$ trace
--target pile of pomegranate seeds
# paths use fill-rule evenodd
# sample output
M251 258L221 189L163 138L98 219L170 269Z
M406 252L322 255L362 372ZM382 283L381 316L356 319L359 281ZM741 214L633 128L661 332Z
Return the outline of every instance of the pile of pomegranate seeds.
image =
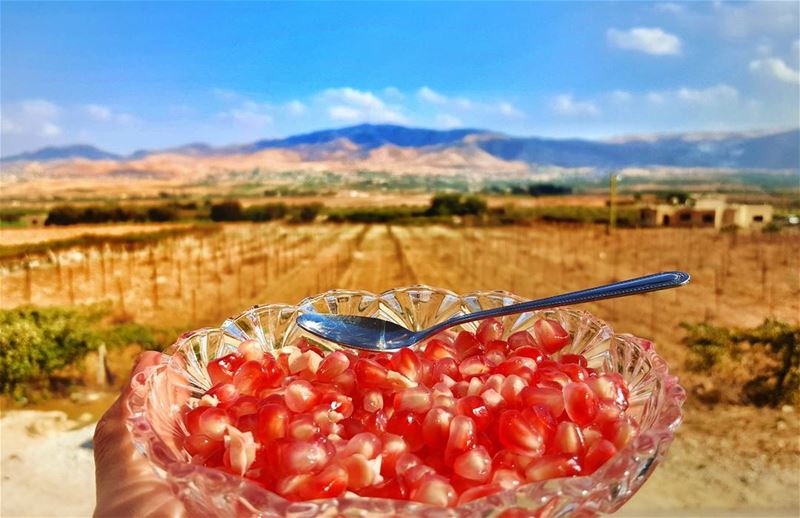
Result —
M280 350L278 355L265 354L254 341L243 342L236 352L209 362L208 371L213 385L183 417L188 434L183 443L193 462L246 477L293 501L353 495L410 500L441 506L454 506L525 483L593 473L637 434L637 423L626 415L628 390L620 374L599 373L588 367L584 356L569 354L552 357L570 343L571 337L557 321L540 318L531 330L514 333L503 341L503 325L495 320L482 321L477 331L439 334L418 350L403 349L395 353L342 350L325 355L319 348L304 341Z

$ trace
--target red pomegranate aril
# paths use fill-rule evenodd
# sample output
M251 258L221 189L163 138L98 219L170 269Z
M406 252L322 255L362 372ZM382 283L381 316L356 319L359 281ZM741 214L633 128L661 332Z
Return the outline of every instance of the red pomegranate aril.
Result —
M481 354L483 351L482 343L471 333L467 331L461 331L456 337L453 346L455 348L456 356L460 361L475 354Z
M374 361L366 358L361 358L355 363L354 370L357 383L367 387L380 387L385 386L387 377L388 371L385 367Z
M202 434L208 436L210 439L219 441L223 439L227 426L233 424L230 415L223 409L215 407L209 407L199 416L198 423L198 431Z
M532 359L537 365L541 363L544 359L546 355L540 348L533 346L524 345L526 346L521 346L513 350L510 357L524 357Z
M215 441L203 434L192 434L185 437L183 445L185 449L192 455L198 455L208 456L212 454L215 450L220 449L224 444L220 441Z
M495 319L486 319L481 321L475 333L475 337L481 344L485 345L494 340L500 340L504 332L504 327L502 323Z
M542 386L563 387L572 381L570 377L559 369L550 367L541 367L536 371L534 376L533 385Z
M210 407L206 406L199 406L195 408L190 410L185 414L184 419L184 423L189 434L199 434L200 432L199 419L201 414L205 412Z
M561 324L554 320L550 319L539 319L534 323L533 328L536 335L536 340L538 344L543 350L549 354L555 353L559 351L569 344L570 340L569 333L565 330Z
M571 380L575 382L584 381L588 378L588 372L584 368L579 365L575 364L565 364L561 366L561 371L568 376Z
M356 377L354 371L351 369L347 369L331 381L344 393L347 394L352 394L355 388L356 384Z
M207 367L207 371L213 385L221 383L230 383L236 370L243 362L244 358L237 354L233 353L217 358L208 362Z
M254 361L261 362L266 354L257 341L253 340L245 340L239 344L238 349L239 353L245 361Z
M426 388L422 387L416 387L404 390L395 394L394 403L394 409L398 412L411 412L423 414L430 410L432 405L432 399L430 391Z
M496 484L487 484L485 485L475 486L462 492L459 497L457 503L459 505L463 505L477 499L494 494L503 490L503 488Z
M382 445L381 441L375 434L367 432L362 432L352 437L347 443L341 451L341 456L348 456L358 454L362 455L368 460L372 460L381 454L382 450Z
M501 444L513 453L525 456L534 457L540 456L544 451L545 446L543 437L537 430L533 428L520 412L515 410L506 410L500 416L498 424L498 437Z
M574 423L567 421L563 421L558 424L553 440L552 452L558 454L567 454L571 456L582 456L584 451L584 443L582 434L579 427Z
M322 470L322 471L312 476L298 488L298 495L305 500L327 498L332 498L340 496L345 492L348 484L348 472L340 466L331 464Z
M248 395L254 395L258 393L261 388L265 385L264 373L262 367L262 362L251 360L243 363L236 371L233 377L233 383L240 393Z
M321 430L313 418L307 414L300 414L293 417L289 423L287 429L287 436L290 438L303 441L308 440L315 436Z
M309 440L304 440L284 439L282 444L280 444L280 468L290 474L316 473L322 470L333 455L332 447L324 437L318 435Z
M505 357L510 351L509 343L503 340L492 340L486 344L485 349L487 354L491 352L497 352L502 353Z
M444 358L455 358L456 356L455 351L445 343L435 338L428 341L423 354L426 359L434 362Z
M576 354L562 354L558 361L562 364L576 364L582 367L586 368L588 365L586 358L582 355Z
M618 373L606 373L587 380L589 386L596 395L598 399L612 402L622 410L628 409L628 392L623 379Z
M523 403L520 395L522 391L527 385L524 379L514 374L510 374L503 382L500 393L503 398L509 406L519 406Z
M342 458L337 462L347 471L348 479L347 487L353 490L359 490L371 485L373 483L375 474L368 460L362 454L356 454Z
M366 415L363 420L364 430L372 433L379 434L385 433L389 418L384 410L379 410L379 411Z
M575 458L562 455L552 455L535 459L525 470L525 475L528 482L532 482L550 479L567 477L579 474L581 473L581 467Z
M436 475L432 475L425 478L420 482L419 486L411 490L409 497L412 500L424 503L444 507L448 507L454 505L457 500L457 495L452 485L448 482L446 478Z
M469 417L457 415L453 419L450 424L449 434L444 453L445 464L451 465L455 457L470 449L475 445L477 432L477 428L474 421Z
M411 452L415 452L421 449L424 445L422 434L422 424L420 416L412 412L396 412L393 417L389 419L386 425L386 430L391 433L403 437Z
M536 430L546 443L550 442L557 428L557 422L547 409L542 406L537 405L527 408L522 411L522 415L532 427Z
M228 407L234 403L240 396L240 392L235 384L229 383L222 383L215 385L206 392L206 395L212 396L217 400L218 406L224 407Z
M499 364L494 370L497 373L507 376L513 374L521 375L522 370L537 371L537 363L531 358L514 356L512 355L504 361Z
M316 405L319 400L320 396L318 392L310 382L303 380L294 380L287 385L284 397L288 409L297 413L306 411Z
M433 377L435 381L439 381L443 379L443 376L446 376L453 380L457 381L461 379L461 376L458 369L458 365L455 359L447 357L438 360L434 363L433 372Z
M484 356L480 355L472 356L463 360L459 366L459 372L463 378L468 379L475 376L479 376L490 372L491 368Z
M617 450L613 444L609 441L604 439L600 439L589 448L583 460L583 474L589 474L593 473L609 460L616 454Z
M605 434L609 441L612 442L617 450L623 449L636 435L638 431L638 426L632 418L628 417L624 417L607 425Z
M328 354L321 362L316 372L317 379L324 381L332 381L347 370L350 365L349 357L344 353L340 351L335 351Z
M533 387L527 386L520 392L520 396L525 406L534 406L539 405L547 408L551 415L558 417L564 412L564 400L562 390L553 388L543 387Z
M263 444L268 444L278 439L286 437L288 429L289 419L289 412L283 405L275 404L267 404L258 409L258 427L257 436Z
M502 449L493 456L493 465L494 469L508 469L515 470L518 468L517 455L510 451L506 449Z
M597 413L598 407L597 399L591 389L583 382L573 383L566 384L563 391L565 410L570 419L580 426L585 426L591 423L594 419Z
M449 431L451 422L454 417L454 413L445 408L439 407L434 407L427 413L423 422L422 429L423 440L428 449L433 451L440 450L446 445L449 435Z
M537 347L537 344L534 337L527 331L521 331L511 334L508 338L508 346L512 352L518 348L526 346Z
M364 488L359 494L366 497L383 498L402 500L408 499L408 489L404 486L399 479L392 477L387 479L382 483Z
M251 432L255 436L257 432L258 428L258 414L248 414L238 418L236 421L236 428L243 432Z
M409 453L409 449L407 444L401 436L389 433L382 435L383 445L381 455L382 459L381 466L381 474L385 477L394 477L396 474L395 470L397 461L404 453Z
M487 451L483 446L478 446L464 453L454 459L453 466L454 473L463 478L480 482L483 482L489 479L492 469L492 460Z
M604 427L621 419L624 413L616 404L608 400L600 400L598 404L598 409L593 422L600 427Z
M376 412L382 409L384 405L384 401L382 392L378 390L369 390L365 392L362 401L362 405L365 411L372 413Z
M252 414L257 414L259 406L257 398L252 396L240 396L227 407L228 412L232 415L237 418Z
M521 476L516 469L500 468L502 469L497 469L492 473L491 483L497 485L504 490L513 489L525 483L525 479Z
M422 364L419 358L415 352L407 348L403 348L392 356L391 363L393 370L414 381L419 381L422 368Z
M474 395L468 396L458 399L455 409L457 414L468 417L473 420L477 431L483 431L488 427L492 418L489 409L482 397Z

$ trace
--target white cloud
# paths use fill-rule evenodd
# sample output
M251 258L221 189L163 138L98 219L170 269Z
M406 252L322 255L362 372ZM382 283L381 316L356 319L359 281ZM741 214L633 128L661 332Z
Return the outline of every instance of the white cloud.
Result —
M659 28L638 27L625 31L612 28L607 31L607 40L611 45L621 49L638 51L653 55L673 55L680 54L681 50L681 40L673 34L668 33Z
M112 114L111 109L105 106L97 104L90 104L85 106L85 109L89 117L97 121L103 121L103 122L111 120Z
M660 104L664 102L666 100L664 95L660 93L656 92L650 92L646 94L646 98L648 102L655 104Z
M35 99L33 100L26 100L21 102L20 105L23 113L31 117L42 118L54 118L58 117L61 111L60 107L53 103L42 99Z
M0 114L0 133L9 135L22 133L22 128L16 123L6 116L7 115Z
M600 114L600 111L596 104L590 101L581 101L575 100L571 94L563 94L555 97L552 104L552 110L561 115L572 116L596 116Z
M383 91L384 95L388 98L398 100L402 99L406 96L396 87L388 86Z
M501 102L497 104L497 111L502 115L508 117L517 118L525 116L523 113L509 102Z
M713 20L718 24L723 36L730 38L745 38L760 34L774 36L778 34L797 34L797 28L800 23L800 11L797 7L797 2L720 2L714 5Z
M291 115L298 116L304 115L308 109L306 105L302 102L298 100L293 100L285 104L286 108Z
M448 129L451 128L455 128L459 127L463 125L462 121L459 118L449 114L442 113L437 115L435 119L437 126Z
M359 120L363 114L358 109L342 105L337 105L328 109L328 114L331 119L351 122Z
M630 92L623 90L613 90L609 95L612 101L616 103L626 103L632 100L633 96Z
M800 84L800 71L792 69L783 60L773 57L753 60L749 64L749 68L752 73L758 74L769 78L796 85Z
M61 135L62 131L60 127L53 123L49 122L44 122L41 126L39 131L39 135L43 137L55 137Z
M692 103L703 104L716 104L734 102L738 100L739 94L738 90L729 85L724 84L720 84L715 86L709 87L703 89L683 88L678 89L676 93L678 99Z
M421 101L429 103L438 105L445 104L449 101L449 98L435 91L427 86L422 86L417 92L417 96Z
M655 6L656 11L666 13L678 15L686 13L686 6L683 4L668 2L666 3L660 3Z
M328 116L335 120L396 123L405 123L409 120L402 112L402 108L394 105L389 105L372 92L358 90L351 87L325 89L320 96L323 102L330 105L327 110Z

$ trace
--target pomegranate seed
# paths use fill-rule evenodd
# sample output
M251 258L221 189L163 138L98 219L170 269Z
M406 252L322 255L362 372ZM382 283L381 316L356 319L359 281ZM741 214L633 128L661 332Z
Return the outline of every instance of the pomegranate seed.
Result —
M485 485L476 486L462 492L458 499L458 505L462 505L480 498L494 494L503 490L503 488L496 484L487 484Z
M489 410L496 411L507 406L505 401L501 395L493 389L483 390L481 397Z
M552 388L542 387L532 387L528 386L523 389L520 394L523 402L526 406L532 406L539 405L547 408L551 415L558 417L563 413L564 407L564 398L561 390Z
M229 383L222 383L215 385L206 392L206 395L214 397L220 406L227 407L231 405L239 398L240 392L236 385Z
M238 347L238 352L245 361L254 361L261 362L265 355L264 351L256 340L247 340L240 343Z
M456 404L456 414L470 418L474 421L477 431L483 431L488 427L492 418L489 410L483 398L479 396L472 395L464 397L458 400Z
M371 485L375 478L375 473L367 458L360 454L355 454L350 456L345 457L338 461L340 465L347 471L347 487L354 490L359 490Z
M485 345L494 340L501 340L504 330L504 328L501 322L495 319L484 319L479 325L476 331L475 336L481 344Z
M526 482L525 479L519 475L516 469L500 468L502 469L496 469L493 474L491 480L492 484L496 484L503 490L513 489Z
M243 363L236 371L233 377L233 383L240 393L250 395L256 395L265 385L264 375L261 362L252 360Z
M624 413L616 404L608 400L601 400L598 404L598 409L594 421L597 424L602 427L615 422L621 419Z
M232 353L210 361L207 363L207 371L213 385L224 383L231 383L234 373L244 360L239 354Z
M356 377L354 371L351 369L347 369L332 380L335 385L345 394L350 394L354 391L356 383Z
M227 407L228 412L236 418L240 418L247 415L257 414L259 406L258 405L258 399L252 396L240 396Z
M348 472L340 466L336 465L330 465L325 468L319 473L310 477L307 482L300 485L298 489L298 495L303 499L310 499L331 498L341 496L346 490L348 483Z
M432 399L430 391L423 387L417 387L404 390L395 394L394 403L394 410L400 412L411 412L423 414L430 410L432 405Z
M497 352L507 355L511 349L508 342L501 340L493 340L488 342L485 347L487 354L490 352Z
M582 367L586 368L588 365L586 358L582 355L576 354L562 354L559 360L561 364L576 364Z
M317 379L324 381L332 381L347 370L350 365L350 360L347 355L340 351L335 351L328 354L321 362L316 372Z
M364 456L367 460L371 460L379 456L382 451L382 445L380 439L374 434L367 432L362 432L352 437L341 451L341 456L348 456L358 454Z
M631 418L627 416L619 420L613 422L608 428L607 437L614 445L617 450L623 449L635 436L638 431L638 427L635 421Z
M392 356L391 363L393 369L407 378L415 381L419 381L420 376L422 369L422 365L420 360L416 353L406 347Z
M434 363L433 374L434 379L438 381L443 379L443 376L446 376L453 380L460 380L460 374L458 370L458 364L454 358L447 357L438 360Z
M537 342L549 355L559 351L569 344L570 340L569 333L557 321L550 319L539 319L534 324L533 329L536 334Z
M477 430L474 421L468 417L464 416L455 416L450 423L450 427L449 434L445 450L445 462L451 464L455 457L473 447L476 441L476 436Z
M256 454L256 445L252 433L248 432L242 432L235 428L229 426L227 430L226 444L227 448L225 455L226 463L231 472L241 476L245 474L255 460Z
M419 415L412 412L399 412L389 419L386 425L386 431L403 437L411 452L415 452L421 449L424 445L422 434L422 425Z
M525 474L527 481L532 482L550 479L572 476L581 473L581 468L577 461L572 457L557 455L552 455L539 458L534 460L525 470Z
M286 388L285 399L287 408L293 412L304 412L315 406L319 399L319 394L310 382L303 380L296 380L289 383Z
M518 348L526 346L536 347L537 345L533 336L527 331L521 331L511 334L508 338L508 346L512 351Z
M540 366L540 368L535 372L533 384L537 386L547 386L549 387L560 388L565 386L572 381L569 376L557 368L545 367Z
M459 398L464 397L468 395L469 381L459 381L451 387L451 391L454 397Z
M280 445L280 450L281 468L290 474L313 473L319 472L328 462L333 455L332 447L326 439L320 435L316 435L312 440L304 441L289 439L284 439L284 443Z
M422 429L423 441L430 450L442 449L446 444L449 436L450 425L454 416L453 412L445 408L439 407L434 407L427 413L423 422Z
M628 409L628 392L623 379L618 373L607 373L587 380L587 383L599 400L612 402L622 410Z
M456 352L456 357L461 360L477 354L482 354L483 350L481 342L471 333L467 331L461 331L457 336L454 342L453 346Z
M487 451L483 446L478 446L473 449L466 452L456 457L453 463L453 472L466 479L482 482L487 481L491 474L492 460Z
M502 445L514 453L525 456L534 457L540 456L544 451L544 438L529 423L520 412L513 410L508 410L503 412L500 416L498 424L498 437Z
M523 357L532 359L538 365L545 359L546 355L540 348L532 346L524 345L526 346L521 346L512 351L512 357Z
M378 363L372 360L364 358L360 358L355 364L354 370L355 372L357 382L364 386L381 386L385 385L388 372L387 369Z
M563 393L565 409L571 420L580 426L585 426L591 423L597 414L598 404L595 396L591 389L583 382L569 383L564 387Z
M558 424L553 440L552 448L554 453L567 454L571 456L582 456L584 449L583 437L579 427L574 423L567 421L563 421Z
M500 393L504 400L510 405L519 407L522 402L520 394L527 385L525 381L520 377L514 374L510 374L504 381Z
M223 439L227 427L232 424L231 418L225 410L215 407L208 407L200 415L198 419L198 431L213 440L219 441Z
M524 368L534 372L537 368L537 364L532 358L524 357L511 356L496 367L494 372L507 376L513 374L521 375L519 374Z
M588 450L583 461L583 468L584 474L589 474L593 473L614 456L617 451L613 444L607 440L603 439L600 439L591 446Z
M303 441L308 440L318 434L320 430L319 427L311 415L305 414L301 414L292 418L287 427L287 436L290 438Z
M186 436L183 444L185 449L192 455L197 455L210 456L215 451L222 447L222 442L213 440L206 435L198 434L193 434Z
M277 404L268 404L262 406L258 412L258 428L257 435L261 443L267 444L279 439L286 437L288 429L289 417L289 412L284 406Z
M443 477L436 475L432 475L423 479L418 487L412 490L409 496L411 500L428 504L444 507L453 506L457 500L457 495L452 485Z
M408 446L401 436L388 433L383 435L383 447L381 453L382 460L381 469L381 474L385 477L394 477L396 464L398 458L409 451Z
M425 358L434 362L444 358L455 358L456 356L455 351L443 342L437 339L431 339L427 344L424 353L423 352Z
M561 367L561 371L568 376L572 381L576 382L583 381L587 380L588 376L588 372L584 368L579 365L575 364L562 364Z
M405 500L408 496L408 489L401 483L399 479L392 477L379 484L370 486L363 489L360 493L362 496L378 498L385 498L399 500Z
M362 401L364 410L370 413L376 412L382 409L384 404L383 395L380 391L376 390L371 390L364 393L363 401Z
M463 378L468 378L475 376L479 376L490 372L490 367L484 356L479 355L466 358L459 366L459 372Z

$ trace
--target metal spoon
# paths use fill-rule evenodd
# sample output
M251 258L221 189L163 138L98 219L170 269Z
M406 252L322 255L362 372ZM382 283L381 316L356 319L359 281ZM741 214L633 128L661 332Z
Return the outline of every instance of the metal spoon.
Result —
M370 317L314 313L304 313L297 318L297 324L305 330L321 338L340 344L364 350L383 350L398 349L410 346L422 341L448 328L473 321L578 303L594 301L678 287L688 283L691 277L688 273L677 271L659 273L550 297L457 316L426 329L412 331L392 322Z

